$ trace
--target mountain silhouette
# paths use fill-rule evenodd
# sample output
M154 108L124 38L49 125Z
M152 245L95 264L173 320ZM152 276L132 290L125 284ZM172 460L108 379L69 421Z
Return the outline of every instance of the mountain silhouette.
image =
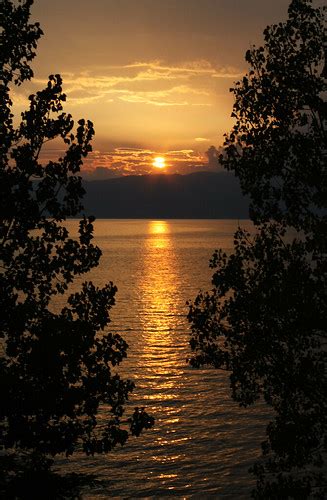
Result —
M248 218L248 200L242 195L238 181L232 174L225 172L214 173L210 172L199 172L186 175L172 174L157 174L137 176L129 176L97 181L84 181L84 186L86 193L84 200L84 205L87 212L101 218L218 218L234 218L239 219Z

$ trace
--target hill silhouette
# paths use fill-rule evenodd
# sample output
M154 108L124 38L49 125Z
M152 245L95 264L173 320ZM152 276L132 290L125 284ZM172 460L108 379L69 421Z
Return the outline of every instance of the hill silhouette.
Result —
M241 192L238 181L232 174L225 172L214 173L210 172L198 172L186 175L172 174L157 174L137 176L129 176L97 181L84 181L84 186L86 190L84 205L87 212L101 218L240 218L248 218L248 202Z

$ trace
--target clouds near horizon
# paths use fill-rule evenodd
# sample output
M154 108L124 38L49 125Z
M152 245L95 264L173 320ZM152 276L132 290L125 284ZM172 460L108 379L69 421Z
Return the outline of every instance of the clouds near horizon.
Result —
M223 135L233 124L231 114L233 99L229 91L233 84L248 70L244 61L244 53L251 43L260 43L263 31L267 24L279 21L286 17L289 0L276 0L272 3L260 0L167 0L93 0L91 4L86 0L35 0L32 9L32 19L40 22L44 35L40 41L33 66L36 77L31 82L15 90L14 100L16 117L28 104L28 96L44 86L49 74L58 73L62 74L66 96L65 111L70 112L77 121L81 116L94 122L96 134L93 144L94 151L85 165L85 171L94 170L99 175L107 175L106 169L123 174L146 172L148 167L148 155L165 155L169 160L170 168L184 173L208 164L206 153L210 144L220 148L223 141Z

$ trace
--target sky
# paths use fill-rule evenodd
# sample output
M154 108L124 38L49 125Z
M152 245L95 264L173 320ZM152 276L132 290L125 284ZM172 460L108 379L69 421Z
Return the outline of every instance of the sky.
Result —
M43 88L50 73L62 74L67 101L65 111L72 113L74 119L85 118L93 121L96 133L93 143L93 152L84 164L85 176L96 178L149 173L160 170L153 167L154 157L163 157L165 167L162 171L185 174L192 171L216 168L213 151L207 156L206 152L211 145L219 149L223 143L223 135L231 129L233 122L231 116L233 97L229 90L247 70L244 54L250 45L263 43L262 33L266 25L286 20L289 0L166 0L35 0L32 9L32 20L40 22L44 35L39 42L37 55L32 65L35 75L32 83L24 85L15 91L15 101L18 112L26 106L28 94ZM60 143L53 143L44 154L44 158L57 158L64 146Z

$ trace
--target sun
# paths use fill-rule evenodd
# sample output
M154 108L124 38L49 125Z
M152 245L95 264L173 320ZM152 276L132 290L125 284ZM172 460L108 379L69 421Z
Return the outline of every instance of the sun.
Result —
M159 169L161 169L165 168L166 164L165 163L165 158L163 157L155 157L152 164L155 167Z

